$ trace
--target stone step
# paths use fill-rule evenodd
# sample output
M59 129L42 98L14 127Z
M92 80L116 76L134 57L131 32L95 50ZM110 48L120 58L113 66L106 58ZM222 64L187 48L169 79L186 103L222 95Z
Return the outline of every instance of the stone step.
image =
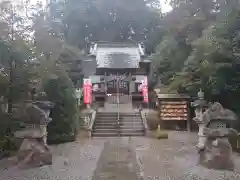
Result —
M109 129L106 128L102 129L93 129L93 132L107 132L107 133L122 132L128 133L135 132L141 132L145 129L142 127L140 128L124 129L126 128L122 129L115 128Z
M117 125L96 125L94 128L94 130L101 129L117 129L118 128ZM121 124L120 129L143 129L143 125L122 125Z
M141 126L143 125L142 121L138 121L132 122L134 121L128 122L130 121L126 122L121 121L118 123L115 121L110 121L112 122L108 121L109 122L103 121L105 122L96 122L95 121L94 126L112 126L118 124L121 126Z
M97 114L92 134L93 137L107 137L128 136L144 136L144 128L142 120L140 114L137 112L129 112L121 113L120 112L119 117L117 112L100 112L102 113L97 113ZM117 118L120 117L119 121L120 123L121 124L117 125Z
M109 120L106 119L102 120L95 120L95 124L98 123L116 123L119 121L115 120ZM120 123L142 123L142 120L119 120Z
M108 116L99 116L101 117L97 116L96 119L115 119L119 117L117 116L110 116L112 117Z
M108 115L106 116L111 115L115 115L119 113L121 115L139 115L139 112L99 112L96 114L101 115Z
M118 115L118 112L112 112L108 113L97 113L97 116L113 116ZM120 112L119 115L124 116L139 116L139 113L124 113Z
M109 133L102 133L96 132L92 132L92 137L115 137L119 136L117 132L111 133L107 132Z
M136 115L132 116L123 116L119 115L121 116L115 115L117 116L96 116L96 119L114 119L120 117L118 118L125 119L136 119L134 118L138 119L141 119L141 117Z
M121 115L117 116L119 115L109 116L98 116L97 114L96 118L114 118L118 117L123 118L141 118L141 116L137 115L125 116Z
M144 124L141 122L120 122L120 125L123 126L141 126ZM95 122L94 127L97 126L109 126L116 125L116 124L115 120L114 122Z
M95 122L117 122L118 121L117 118L115 119L96 119ZM142 122L142 120L140 119L119 119L120 122Z
M144 136L144 131L142 132L129 132L131 133L127 132L128 133L124 132L119 133L115 132L117 133L104 133L94 132L92 133L92 137L112 137L127 136Z

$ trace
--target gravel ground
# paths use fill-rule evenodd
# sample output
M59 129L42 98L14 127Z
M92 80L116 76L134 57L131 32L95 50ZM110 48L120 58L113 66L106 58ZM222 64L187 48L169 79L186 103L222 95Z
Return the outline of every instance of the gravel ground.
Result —
M65 144L57 146L51 147L53 154L53 165L27 170L20 170L12 168L8 169L4 169L0 167L0 180L89 180L87 179L99 180L98 176L99 174L106 179L118 179L131 180L136 179L136 177L133 173L140 172L133 169L140 169L141 173L140 174L144 180L240 180L240 157L236 154L234 154L234 159L236 166L236 170L232 172L228 171L222 171L210 170L196 165L198 156L194 146L196 143L196 134L185 132L170 132L168 140L159 140L142 137L126 138L96 138L79 142ZM133 154L137 158L137 162L135 162L136 158L133 158ZM135 167L135 164L137 164L141 167ZM108 144L106 147L106 140Z
M51 151L53 152L53 164L50 166L46 166L39 168L32 169L26 170L21 170L14 168L6 169L0 168L0 180L86 180L90 180L96 167L96 164L101 153L104 145L104 140L90 140L85 142L79 142L69 143L51 147Z
M226 171L222 171L210 170L196 165L198 157L196 150L194 146L196 143L196 134L185 132L169 132L169 139L165 140L161 140L142 138L133 138L132 143L135 147L137 156L141 169L144 179L149 180L240 180L240 158L234 153L234 158L236 166L236 170L234 172Z

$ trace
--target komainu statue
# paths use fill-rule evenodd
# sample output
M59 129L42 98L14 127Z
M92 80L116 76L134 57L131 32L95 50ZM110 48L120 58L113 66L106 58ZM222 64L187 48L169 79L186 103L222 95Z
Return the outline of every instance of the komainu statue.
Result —
M47 145L47 124L52 120L49 116L50 110L53 106L52 102L44 101L35 101L33 102L27 102L24 107L23 116L24 122L26 126L23 130L15 132L15 137L23 139L23 141L17 154L17 164L22 168L38 167L44 165L48 165L52 164L52 155Z
M237 117L232 111L223 108L221 104L217 102L213 103L207 104L203 97L205 96L201 90L198 94L198 99L192 103L192 106L195 107L195 116L194 120L195 120L199 127L198 140L198 144L197 146L199 154L199 164L211 169L234 170L234 164L232 158L232 149L231 145L228 140L229 137L237 135L237 131L232 128Z

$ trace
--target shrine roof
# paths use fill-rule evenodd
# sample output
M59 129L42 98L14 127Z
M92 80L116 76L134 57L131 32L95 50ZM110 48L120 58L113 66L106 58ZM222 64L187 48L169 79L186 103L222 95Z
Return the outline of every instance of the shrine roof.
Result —
M159 93L158 95L157 93L158 99L189 99L191 98L187 95L183 94L163 94Z
M139 48L137 44L127 43L99 43L96 50L96 55L97 67L100 68L114 68L118 69L131 68L137 68L139 67L139 63L141 59L141 54L139 50Z

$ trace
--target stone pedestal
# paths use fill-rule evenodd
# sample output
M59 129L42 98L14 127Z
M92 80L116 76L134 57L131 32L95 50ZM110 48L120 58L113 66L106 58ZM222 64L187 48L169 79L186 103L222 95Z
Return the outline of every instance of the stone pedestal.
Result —
M39 167L44 165L48 165L52 164L52 155L46 143L46 133L42 133L45 131L45 126L43 129L37 128L33 129L29 129L15 132L15 137L23 139L23 141L17 154L17 165L21 168L28 168Z
M225 170L230 170L230 171L234 170L234 164L232 158L232 150L231 145L228 140L227 138L219 138L215 140L210 140L207 142L204 150L200 151L199 158L199 164L210 169Z
M229 126L231 121L235 121L237 118L235 114L231 111L222 107L220 103L213 103L208 105L204 99L204 94L201 90L198 94L198 99L191 104L195 109L195 113L196 117L194 119L196 123L197 123L199 127L198 140L198 146L197 144L199 155L199 164L210 169L227 170L234 170L234 164L232 158L232 149L231 145L228 140L228 136L237 135L237 132L233 129L227 127L227 123Z
M17 165L21 168L30 168L39 167L45 165L51 165L52 163L52 155L50 151L47 146L45 146L44 142L39 142L38 140L29 138L25 138L22 143L20 148L17 154Z
M26 128L20 131L15 132L15 137L17 138L24 139L19 150L16 157L17 161L17 165L22 168L30 168L37 167L45 165L49 165L52 164L52 155L47 145L47 124L52 120L49 118L50 110L53 106L50 102L46 101L35 101L33 102L28 102L26 106L24 117Z

